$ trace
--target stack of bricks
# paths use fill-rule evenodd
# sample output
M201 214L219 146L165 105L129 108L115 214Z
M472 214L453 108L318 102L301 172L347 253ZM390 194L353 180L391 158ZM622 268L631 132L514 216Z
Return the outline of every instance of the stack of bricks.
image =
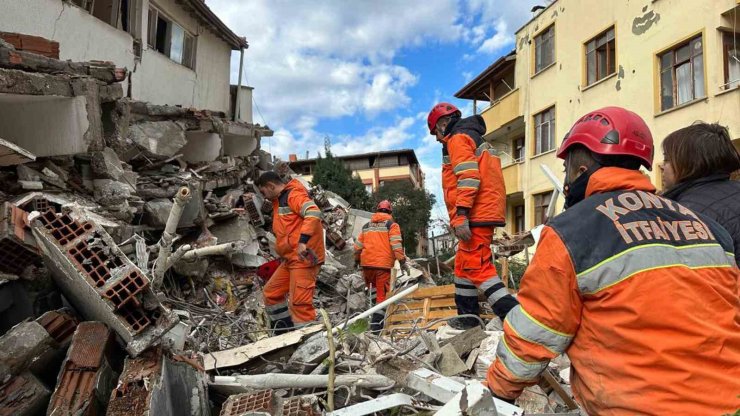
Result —
M42 37L28 35L16 33L0 32L0 38L9 43L17 50L29 52L50 58L59 59L59 43L54 41L49 40Z
M272 390L262 390L256 392L233 395L229 396L227 400L221 408L220 416L241 416L258 412L264 412L273 415L275 406L275 398Z
M125 323L132 335L136 335L151 325L156 317L154 313L149 313L141 306L140 295L149 285L149 279L115 247L105 231L90 222L81 222L74 219L68 214L55 214L53 210L47 210L38 217L46 232L52 239L86 281L101 297L109 302L115 312Z
M48 414L63 415L89 415L100 413L100 408L104 406L97 398L107 396L113 388L114 374L107 360L107 355L114 344L114 339L112 333L102 322L82 322L77 328L72 338L71 345L58 377L56 387L48 407Z

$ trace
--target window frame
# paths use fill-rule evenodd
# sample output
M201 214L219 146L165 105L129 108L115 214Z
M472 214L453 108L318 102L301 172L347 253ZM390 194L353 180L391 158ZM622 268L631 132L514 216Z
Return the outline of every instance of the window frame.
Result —
M720 87L720 90L727 91L740 87L740 76L736 79L732 80L729 79L730 75L730 68L729 61L730 49L733 45L734 42L736 46L736 50L740 50L740 47L737 46L740 41L740 32L728 31L722 30L721 32L723 65L723 83ZM740 54L739 52L735 59L740 59ZM736 64L740 66L740 62Z
M173 62L195 71L197 51L197 36L188 31L185 27L160 10L156 5L150 3L148 7L147 24L147 41L148 49L152 50L165 56ZM182 32L182 47L180 61L173 58L172 54L173 26L177 26ZM157 29L160 18L167 23L166 29L164 51L159 50L156 45Z
M549 25L538 32L533 36L534 50L532 54L532 77L542 72L556 63L556 55L555 32L556 28L554 22ZM542 37L551 32L551 35L548 39L551 45L551 61L538 66L538 47L540 44Z
M706 53L706 34L703 30L695 32L659 51L654 54L656 89L655 102L656 114L668 112L707 98L707 76ZM679 82L676 70L684 65L688 65L691 84L691 98L678 104ZM664 108L663 77L666 72L670 72L671 80L671 105ZM702 77L701 86L703 95L697 95L697 87L695 69L695 62L699 62L701 66ZM688 59L678 60L677 54L683 47L688 47ZM670 66L663 67L663 57L672 53ZM701 42L700 51L696 53L692 51L694 43L697 39Z
M517 138L512 141L512 148L514 149L513 154L513 159L514 163L520 163L524 161L526 157L526 139L524 136ZM521 143L521 147L517 147L519 143Z
M513 229L514 233L523 232L526 228L526 211L524 203L520 204L512 207L513 225ZM517 212L521 207L521 213ZM521 228L520 225L520 220L521 222Z
M541 192L532 195L533 201L533 208L534 217L533 226L537 226L545 223L546 217L550 202L552 198L553 190ZM541 200L538 204L538 198L541 198ZM538 210L540 215L538 219Z
M617 37L616 24L613 24L600 32L583 43L583 53L584 65L583 84L585 88L596 84L616 74L618 65L617 64L618 60L617 45L616 39ZM598 44L599 40L605 37L607 38L605 43L601 46L605 47L607 58L607 70L602 77L599 77L599 63L598 54L600 46ZM594 62L596 66L595 71L595 79L592 81L589 80L589 54L594 53ZM589 45L594 42L594 49L589 52ZM613 65L609 73L610 62ZM609 44L613 45L612 49L609 48ZM608 38L611 31L611 39ZM609 52L612 52L611 57Z
M552 105L536 113L532 117L532 125L534 129L533 135L534 143L532 147L532 156L535 157L546 153L555 150L556 146L555 140L556 134L556 105ZM540 126L545 125L542 122L538 123L538 117L551 112L551 119L546 122L551 124L548 128L549 138L549 148L544 150L539 146L541 138L539 135L540 130Z

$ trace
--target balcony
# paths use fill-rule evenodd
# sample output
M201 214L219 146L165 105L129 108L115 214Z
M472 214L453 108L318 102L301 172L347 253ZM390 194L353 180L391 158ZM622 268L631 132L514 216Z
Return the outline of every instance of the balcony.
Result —
M511 195L517 193L522 192L522 185L521 168L520 170L521 163L514 163L507 166L503 167L502 171L507 195Z
M508 123L509 123L522 116L520 112L519 98L520 92L518 88L505 95L481 113L481 115L485 121L487 129L486 134L489 134L497 130Z

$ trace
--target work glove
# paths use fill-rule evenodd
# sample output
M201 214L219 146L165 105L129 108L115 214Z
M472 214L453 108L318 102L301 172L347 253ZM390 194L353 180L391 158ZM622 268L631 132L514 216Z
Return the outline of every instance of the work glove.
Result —
M409 276L410 276L410 268L405 259L404 261L400 262L400 267L403 273L404 273Z
M456 226L454 228L454 233L457 238L462 241L467 241L472 238L472 234L469 225L468 219L464 216L464 220Z

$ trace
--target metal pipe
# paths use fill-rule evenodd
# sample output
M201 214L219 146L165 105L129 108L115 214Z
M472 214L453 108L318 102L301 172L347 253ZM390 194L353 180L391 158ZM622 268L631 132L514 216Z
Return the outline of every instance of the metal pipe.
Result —
M245 375L225 376L215 376L212 385L221 385L240 386L246 389L275 389L298 388L313 388L326 387L329 381L329 375L313 375L273 373L271 374ZM349 375L338 375L335 379L335 386L352 386L364 388L380 388L394 386L394 381L383 375L371 374L351 374Z
M234 112L232 116L233 121L238 121L238 115L240 111L240 98L242 82L243 67L244 61L244 50L243 46L240 50L240 60L237 89L235 100L235 105Z
M177 226L179 222L186 203L190 200L192 196L188 187L181 187L176 194L173 200L173 204L167 220L166 225L159 242L160 250L153 269L152 276L152 287L155 291L160 287L163 281L165 273L167 269L167 262L171 252L172 243L176 232Z
M207 256L226 255L230 254L238 250L241 242L229 242L225 243L201 248L194 249L187 252L182 256L182 260L193 260L198 258Z

